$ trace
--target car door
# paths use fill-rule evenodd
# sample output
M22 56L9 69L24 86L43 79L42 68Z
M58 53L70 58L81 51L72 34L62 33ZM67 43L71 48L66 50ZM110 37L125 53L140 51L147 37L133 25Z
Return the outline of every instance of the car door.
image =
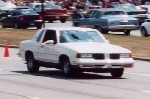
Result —
M57 42L56 31L54 30L46 30L45 34L43 38L42 42L44 42L48 40L53 40L54 42L54 44L45 44L42 48L41 46L39 53L40 51L40 60L44 61L45 62L51 62L56 63L57 61L56 60L58 52L57 52L56 48Z
M89 20L85 23L89 26L87 27L94 28L96 27L94 26L100 23L98 23L99 21L99 11L94 10L90 13L89 18L87 15L87 20Z
M33 45L34 44L32 48L34 52L34 56L36 60L41 60L42 59L40 51L42 46L41 47L43 39L44 38L45 30L41 30L38 35L38 36L35 37L33 41L34 41Z
M94 20L92 19L94 19L93 14L96 12L92 10L93 11L91 11L87 14L86 19L87 20L85 24L86 24L87 27L89 27L93 28L93 24Z
M85 16L84 18L80 18L79 21L80 26L90 27L90 24L89 24L91 20L90 21L92 14L93 11L89 11Z
M92 16L90 17L92 17L90 21L89 20L90 23L88 24L91 24L91 28L95 28L95 26L100 24L100 11L93 11Z
M17 17L18 14L17 11L12 11L8 17L8 20L7 20L9 24L9 27L14 27L15 23L16 23L18 15Z

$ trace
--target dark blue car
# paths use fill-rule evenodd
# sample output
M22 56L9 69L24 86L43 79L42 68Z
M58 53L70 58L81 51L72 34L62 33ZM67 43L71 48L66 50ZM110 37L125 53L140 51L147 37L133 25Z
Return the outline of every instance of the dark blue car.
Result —
M35 10L29 9L18 9L20 10L13 9L15 10L6 11L0 14L0 21L2 28L14 28L18 29L22 28L25 29L29 27L37 27L35 28L40 29L42 26L42 16L41 16L34 11Z

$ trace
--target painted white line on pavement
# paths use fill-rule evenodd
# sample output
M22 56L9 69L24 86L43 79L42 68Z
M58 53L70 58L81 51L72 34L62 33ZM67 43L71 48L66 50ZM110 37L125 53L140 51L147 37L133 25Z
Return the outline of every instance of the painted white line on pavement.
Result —
M141 91L145 93L149 93L150 95L150 91Z
M124 72L127 74L137 75L150 77L150 74L146 74L136 73Z
M27 96L28 98L33 99L40 99L42 98L35 97Z

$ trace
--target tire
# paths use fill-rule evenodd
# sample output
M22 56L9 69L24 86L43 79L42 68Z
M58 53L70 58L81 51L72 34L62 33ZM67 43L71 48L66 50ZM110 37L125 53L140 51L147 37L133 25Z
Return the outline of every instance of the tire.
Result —
M39 65L35 59L34 58L33 54L29 54L27 58L27 66L28 72L33 73L35 73L39 71Z
M62 70L63 76L67 77L70 76L71 76L72 72L72 70L70 66L70 63L68 58L65 58L62 63Z
M103 34L108 34L109 31L107 30L102 29L99 31Z
M3 28L7 28L6 27L4 23L1 23L1 27Z
M36 27L37 29L41 29L42 27L42 25L37 25Z
M79 25L78 21L77 23L76 21L73 25L76 27L80 26Z
M144 37L148 37L148 35L147 31L143 26L141 29L141 35Z
M102 29L100 26L96 25L95 28L96 29L103 34L108 34L109 31L107 30Z
M124 33L126 36L130 35L131 30L125 30Z
M14 26L15 29L20 29L20 25L17 23L15 23Z
M22 29L27 29L27 26L23 26Z
M65 20L60 20L61 23L65 23L67 21Z
M53 23L53 20L50 20L47 22L52 23Z
M120 78L123 74L124 70L122 67L122 69L118 69L111 71L111 73L112 77L116 78Z

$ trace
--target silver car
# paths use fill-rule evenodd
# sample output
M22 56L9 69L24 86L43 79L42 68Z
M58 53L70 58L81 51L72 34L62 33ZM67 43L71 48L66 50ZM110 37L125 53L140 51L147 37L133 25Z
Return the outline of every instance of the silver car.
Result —
M145 37L146 37L150 36L150 19L148 19L143 23L142 24L140 30L141 31L141 35Z
M139 28L139 24L138 19L128 16L124 11L112 8L103 8L101 9L94 9L89 11L84 17L73 19L73 25L76 26L82 26L87 27L94 28L98 29L101 33L107 34L110 31L120 32L124 32L125 35L130 35L130 31L133 30L137 29Z

